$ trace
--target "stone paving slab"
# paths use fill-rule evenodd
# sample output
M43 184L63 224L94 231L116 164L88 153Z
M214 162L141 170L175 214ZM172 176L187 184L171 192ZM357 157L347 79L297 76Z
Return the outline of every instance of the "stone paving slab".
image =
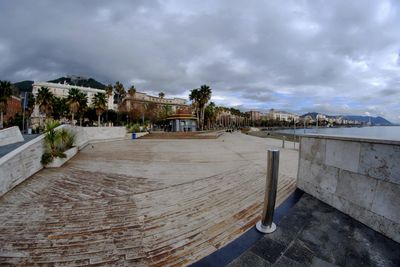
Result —
M238 266L360 266L400 266L400 244L378 233L348 216L305 193L295 207L282 220L278 225L276 232L266 235L248 250L228 265L231 267Z
M223 135L217 139L203 140L126 140L89 145L60 169L45 169L31 177L0 198L0 265L59 265L72 266L94 264L116 266L163 266L188 265L221 248L255 225L261 214L265 183L267 149L279 147L280 142L233 133ZM295 176L297 172L298 151L288 149L281 152L281 164L279 180L277 206L295 190Z

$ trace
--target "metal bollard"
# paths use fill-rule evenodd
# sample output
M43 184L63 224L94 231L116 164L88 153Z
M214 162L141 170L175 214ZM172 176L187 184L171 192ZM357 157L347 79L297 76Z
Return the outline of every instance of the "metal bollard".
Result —
M256 224L256 229L263 233L271 233L276 230L276 226L273 222L273 218L275 207L278 180L279 164L279 150L268 150L268 160L266 181L266 185L264 203L263 209L262 216L261 220Z
M282 136L282 148L285 148L285 141L286 137L284 136Z

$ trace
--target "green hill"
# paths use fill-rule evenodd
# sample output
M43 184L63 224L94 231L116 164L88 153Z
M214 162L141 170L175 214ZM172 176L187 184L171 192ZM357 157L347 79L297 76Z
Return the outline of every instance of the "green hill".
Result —
M35 82L28 80L24 81L23 81L15 83L13 85L18 88L19 92L21 93L28 92L32 92L32 84Z
M47 82L58 83L64 83L64 82L68 84L73 85L85 87L89 87L99 89L105 89L105 85L91 78L87 78L75 76L66 76L68 77L63 77L53 80Z

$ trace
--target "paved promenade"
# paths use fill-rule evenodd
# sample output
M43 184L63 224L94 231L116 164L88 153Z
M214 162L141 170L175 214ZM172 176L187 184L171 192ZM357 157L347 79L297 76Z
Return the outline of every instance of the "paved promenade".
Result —
M282 143L278 140L258 138L238 133L225 133L217 139L203 140L127 140L96 144L87 147L60 169L44 169L0 198L0 265L5 263L33 265L32 263L65 265L106 264L116 266L156 266L187 265L213 252L231 241L253 226L259 218L265 186L266 152L268 148L278 148ZM298 151L288 148L281 151L277 204L281 203L294 190L298 163Z

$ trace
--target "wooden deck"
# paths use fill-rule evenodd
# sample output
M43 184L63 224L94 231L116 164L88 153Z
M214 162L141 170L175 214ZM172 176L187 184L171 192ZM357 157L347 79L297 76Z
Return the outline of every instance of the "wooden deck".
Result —
M60 169L45 169L0 198L0 264L23 265L43 264L67 266L94 264L116 266L163 266L188 265L222 247L255 225L260 216L265 184L265 173L266 147L276 147L281 143L273 140L256 138L237 133L226 134L215 140L129 140L98 144L86 148ZM277 206L295 189L295 174L297 170L297 151L287 149L281 152L281 160Z

